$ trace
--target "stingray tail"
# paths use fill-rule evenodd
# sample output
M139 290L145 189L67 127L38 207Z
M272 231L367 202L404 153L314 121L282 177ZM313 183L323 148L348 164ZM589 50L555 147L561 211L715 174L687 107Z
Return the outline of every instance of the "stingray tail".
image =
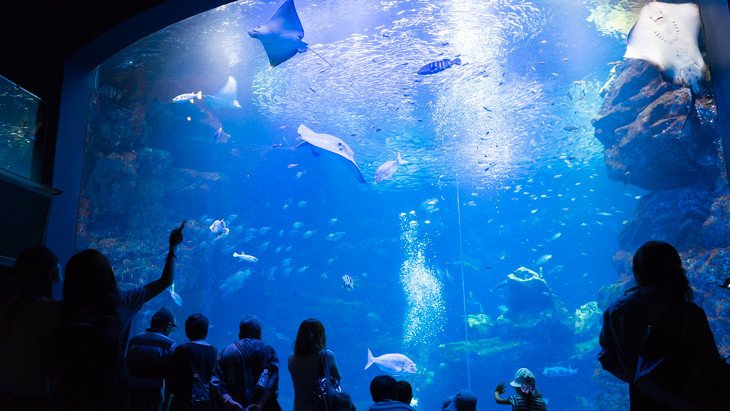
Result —
M312 49L310 48L309 50L320 58L332 67L335 67L332 64L318 53Z
M370 367L374 362L374 358L370 349L368 347L368 354L367 363L364 369L366 369Z

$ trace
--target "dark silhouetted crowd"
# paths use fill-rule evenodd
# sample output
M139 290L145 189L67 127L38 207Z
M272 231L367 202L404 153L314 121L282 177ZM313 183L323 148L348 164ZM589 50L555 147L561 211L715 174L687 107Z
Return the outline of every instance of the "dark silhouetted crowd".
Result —
M72 256L63 270L63 301L52 299L52 285L59 282L61 270L56 255L45 247L35 247L22 251L11 268L2 274L0 310L0 410L170 410L179 411L240 410L282 410L278 400L279 358L273 347L262 340L262 325L256 316L245 316L239 323L238 340L219 351L206 341L210 321L202 314L189 315L184 325L188 342L178 345L168 336L178 326L172 313L163 307L155 312L145 333L129 337L132 321L142 306L173 284L177 246L183 241L184 222L170 233L165 265L159 278L143 286L120 291L111 265L103 254L90 248ZM730 410L729 398L722 392L730 381L727 365L719 353L703 310L692 301L692 292L678 252L668 243L648 242L636 251L632 264L636 285L605 310L600 338L602 367L629 384L631 410ZM324 325L316 319L306 319L300 324L287 365L294 386L294 411L355 411L351 398L340 387L342 376L334 353L328 349ZM505 398L506 384L500 383L493 392L496 404L511 405L512 410L546 411L548 405L536 388L536 378L528 368L520 368L510 384L516 392ZM370 383L371 411L412 410L416 403L410 383L380 374ZM444 401L441 410L477 411L477 397L470 390L462 390Z

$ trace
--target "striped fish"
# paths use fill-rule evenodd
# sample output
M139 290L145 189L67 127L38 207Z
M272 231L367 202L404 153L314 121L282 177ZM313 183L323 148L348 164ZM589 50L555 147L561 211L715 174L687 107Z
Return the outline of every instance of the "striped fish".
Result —
M452 60L447 58L437 61L429 63L424 66L418 70L418 75L425 75L434 74L442 71L449 68L453 65L461 65L461 61L459 57Z

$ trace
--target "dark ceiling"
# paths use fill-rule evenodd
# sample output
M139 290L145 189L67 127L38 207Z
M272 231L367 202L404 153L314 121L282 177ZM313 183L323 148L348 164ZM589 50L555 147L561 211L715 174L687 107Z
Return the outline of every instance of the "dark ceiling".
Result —
M147 9L165 1L159 0L99 0L95 1L53 0L3 0L0 4L0 50L2 54L0 61L0 73L53 105L59 96L64 61L82 46L110 28Z

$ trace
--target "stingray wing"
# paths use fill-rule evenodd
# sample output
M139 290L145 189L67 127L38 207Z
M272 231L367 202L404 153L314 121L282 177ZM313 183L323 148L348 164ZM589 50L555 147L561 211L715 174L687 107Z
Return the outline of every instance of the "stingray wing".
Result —
M317 133L302 124L297 131L302 140L316 147L334 154L343 160L355 177L362 183L366 182L354 158L354 153L350 147L342 140L332 135Z
M262 43L269 59L271 67L277 66L295 55L299 52L299 48L296 42L286 38L280 37L269 43Z
M304 30L296 10L293 0L286 0L271 18L267 25L276 33L283 35L293 35L301 39L304 35Z
M293 0L286 0L271 18L266 25L260 26L249 32L251 36L261 41L264 47L272 67L277 66L295 55L299 52L303 52L307 50L307 44L302 41L304 35L304 31L294 5Z
M220 105L233 107L238 96L238 92L237 81L233 76L229 75L226 84L213 96L218 100Z

